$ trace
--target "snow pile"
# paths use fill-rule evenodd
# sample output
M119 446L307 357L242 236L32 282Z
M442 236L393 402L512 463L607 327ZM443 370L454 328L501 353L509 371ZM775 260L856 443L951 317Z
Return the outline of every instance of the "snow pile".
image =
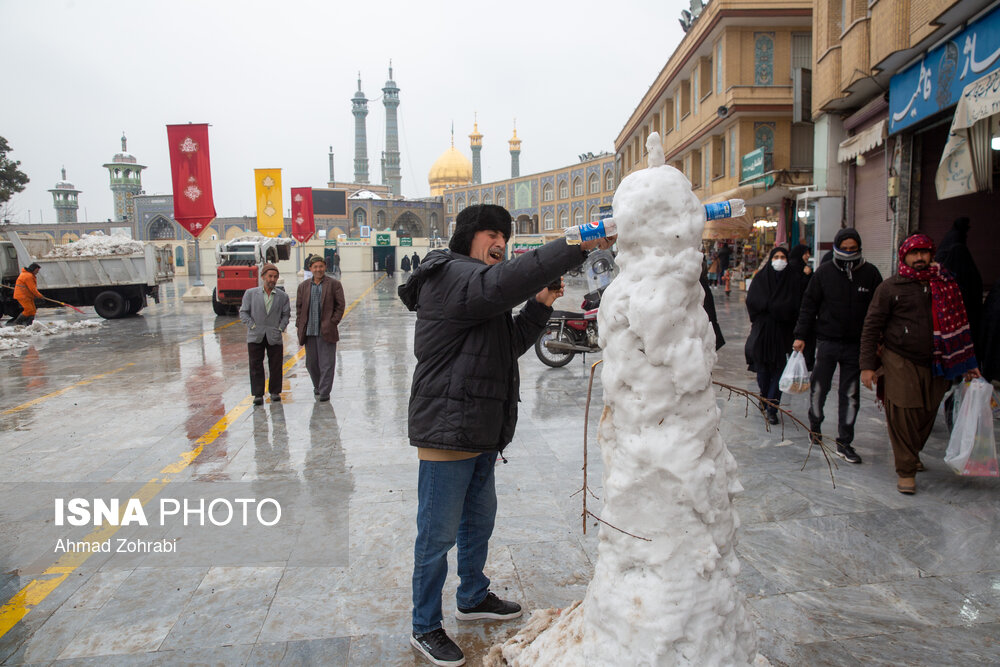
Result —
M20 348L27 347L31 338L97 327L102 325L102 320L91 319L72 322L64 320L55 320L46 322L36 321L27 326L9 326L0 328L0 352Z
M700 240L704 224L703 209L685 176L665 163L660 138L655 132L648 138L649 168L629 175L619 186L612 202L619 232L619 275L603 295L599 318L604 358L602 373L605 406L598 432L604 464L603 520L648 542L601 524L595 574L582 604L563 613L528 645L516 638L504 644L503 657L510 665L746 665L754 661L756 637L736 582L739 567L734 548L738 521L731 497L743 489L736 477L736 463L717 432L720 418L710 380L716 357L713 334L702 305Z
M260 243L269 238L261 235L243 235L245 236L238 237L226 242L227 243ZM292 243L293 238L273 237L273 239L278 245L282 244L286 245Z
M42 257L46 258L84 257L143 254L145 245L124 235L113 235L109 236L100 231L96 231L82 237L78 240L67 244L57 246Z

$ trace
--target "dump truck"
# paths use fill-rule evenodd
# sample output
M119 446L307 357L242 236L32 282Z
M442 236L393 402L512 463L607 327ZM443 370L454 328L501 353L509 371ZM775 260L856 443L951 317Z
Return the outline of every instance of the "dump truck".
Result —
M212 303L214 312L221 316L235 314L239 308L246 290L259 286L260 268L263 263L276 263L290 258L293 239L258 236L244 236L219 244L216 249L217 277L217 287L213 290ZM279 280L278 289L284 289L283 281Z
M159 303L159 285L172 281L174 273L173 256L170 248L162 248L150 243L141 243L141 251L130 254L92 254L80 256L47 256L57 249L69 246L56 246L46 237L40 251L36 248L34 257L16 231L6 231L7 241L0 241L0 280L7 288L0 288L0 306L4 315L13 316L20 312L20 305L13 298L13 287L22 268L36 262L42 267L37 279L38 289L47 297L75 306L93 306L98 315L109 320L136 314L146 306L150 297ZM38 307L59 307L54 303L38 299Z

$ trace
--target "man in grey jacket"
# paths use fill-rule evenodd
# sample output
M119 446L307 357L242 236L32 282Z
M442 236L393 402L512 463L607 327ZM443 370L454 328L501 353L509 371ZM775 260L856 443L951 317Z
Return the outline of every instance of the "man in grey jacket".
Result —
M262 287L251 288L245 292L239 312L240 319L247 327L247 339L251 388L254 405L262 405L265 385L264 358L267 355L269 379L268 388L272 402L279 402L281 398L283 348L282 335L290 320L290 302L286 292L275 288L280 273L274 264L266 263L261 266Z
M417 314L413 348L417 360L409 401L408 436L419 457L417 525L412 583L413 607L411 645L433 664L456 667L465 663L464 654L442 628L442 590L447 574L447 552L457 543L458 588L456 617L461 620L510 619L521 616L521 606L489 592L490 579L483 573L497 508L494 478L494 462L514 436L519 398L518 358L532 346L552 313L552 305L563 289L553 289L563 273L581 264L592 247L609 247L615 239L603 239L572 247L561 238L506 262L504 256L512 225L510 213L498 205L472 205L459 213L448 250L434 250L425 257L398 292L405 305ZM524 302L524 308L514 317L511 309Z

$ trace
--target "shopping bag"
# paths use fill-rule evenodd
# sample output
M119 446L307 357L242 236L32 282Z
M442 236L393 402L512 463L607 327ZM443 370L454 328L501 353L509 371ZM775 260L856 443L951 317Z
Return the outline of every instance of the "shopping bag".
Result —
M956 411L954 425L944 459L949 466L960 475L989 477L1000 477L993 426L991 403L993 388L989 383L979 377L970 382L963 383L956 391Z
M804 355L801 352L793 351L788 360L779 381L779 388L781 392L796 393L802 393L809 390L810 378Z

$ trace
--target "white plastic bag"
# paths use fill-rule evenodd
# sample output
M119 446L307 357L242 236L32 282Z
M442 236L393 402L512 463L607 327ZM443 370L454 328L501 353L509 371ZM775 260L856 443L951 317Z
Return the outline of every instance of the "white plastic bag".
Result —
M1000 476L994 435L991 402L993 391L992 386L980 377L972 381L961 384L956 391L956 408L954 425L944 459L947 464L960 475L973 476L996 477Z
M809 390L810 382L810 376L804 356L801 352L793 351L788 360L779 381L779 387L780 391L790 393L802 393Z

